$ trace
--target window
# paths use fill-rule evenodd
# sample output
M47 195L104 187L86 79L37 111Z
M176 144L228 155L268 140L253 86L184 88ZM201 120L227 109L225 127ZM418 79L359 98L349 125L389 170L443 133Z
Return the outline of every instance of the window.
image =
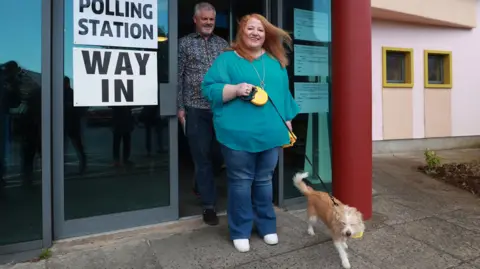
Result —
M390 83L405 83L405 55L404 53L396 52L388 52L387 55L387 82Z
M424 53L424 68L425 84L425 88L452 88L452 61L451 52L443 51L430 51L426 50Z
M293 120L293 130L298 139L295 146L283 150L285 184L284 182L283 196L285 200L293 199L303 196L289 181L289 177L299 170L309 172L311 176L310 181L312 187L317 190L332 191L331 143L332 145L331 126L330 100L331 96L331 25L331 0L286 0L281 2L283 11L281 21L283 29L290 33L293 40L293 53L290 53L290 64L287 68L292 94L300 106L301 111ZM314 61L308 58L313 54L317 57ZM319 176L325 184L326 189L321 182L315 174Z
M27 1L0 1L0 20L2 41L0 43L0 213L0 253L4 252L6 245L42 240L42 156L41 152L42 132L42 38L42 1L29 0Z
M383 76L383 87L388 88L413 88L413 49L395 48L389 48L383 47L383 62L382 66Z

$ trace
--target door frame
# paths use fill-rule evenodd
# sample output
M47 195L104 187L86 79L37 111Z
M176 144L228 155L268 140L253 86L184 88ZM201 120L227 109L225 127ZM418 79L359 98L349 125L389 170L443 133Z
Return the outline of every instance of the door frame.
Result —
M42 213L42 239L5 245L0 245L0 255L16 253L45 248L49 248L52 244L52 232L51 205L52 207L51 198L51 145L51 79L51 39L52 19L51 15L52 5L52 0L42 0L41 3L41 49L41 113L42 117L41 124L41 146L42 150L41 167L41 177L42 187L41 191Z
M164 106L166 108L161 110L162 116L170 116L170 130L176 133L172 134L176 141L175 148L178 149L178 141L177 137L178 133L178 125L176 117L177 91L178 83L177 81L178 71L178 5L180 0L169 0L169 5L175 6L175 10L170 9L169 27L170 31L169 33L170 47L169 46L170 60L169 64L170 70L170 84L174 84L172 87L162 92L161 99L162 105L163 107L163 102L169 104ZM274 203L279 206L284 206L284 188L283 149L280 151L278 164L273 178L274 198ZM283 13L282 0L262 0L263 8L263 16L275 25L281 27L283 22ZM232 8L232 0L230 0L230 12L228 17L230 30L234 28L235 21L233 17ZM178 187L178 174L179 164L177 151L176 161L177 159L176 168L177 173L174 180ZM234 40L235 34L231 30L229 36L230 41Z
M100 233L160 223L178 219L178 153L176 135L178 131L176 118L170 116L169 123L169 142L170 154L169 158L170 202L169 206L126 212L117 213L71 220L64 220L64 144L63 89L64 65L64 2L69 0L53 0L52 21L52 72L52 147L53 199L54 239L59 239ZM159 95L162 117L171 115L172 108L175 109L175 103L169 105L164 96L176 91L176 69L177 62L176 55L177 9L176 0L168 0L169 28L168 32L169 46L169 83L159 84Z

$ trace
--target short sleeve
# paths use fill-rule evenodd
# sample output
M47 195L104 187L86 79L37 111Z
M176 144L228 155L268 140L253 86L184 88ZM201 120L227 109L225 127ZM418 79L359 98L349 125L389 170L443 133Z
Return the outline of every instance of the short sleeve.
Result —
M228 52L224 52L219 55L214 62L204 77L201 87L203 96L205 97L210 104L212 108L217 108L223 106L223 89L226 84L230 84L231 80L228 73Z
M283 72L282 72L284 80L285 89L284 92L285 96L284 97L285 102L284 113L284 119L287 121L291 121L300 111L300 109L298 105L294 99L290 91L289 86L289 80L286 68L283 68Z

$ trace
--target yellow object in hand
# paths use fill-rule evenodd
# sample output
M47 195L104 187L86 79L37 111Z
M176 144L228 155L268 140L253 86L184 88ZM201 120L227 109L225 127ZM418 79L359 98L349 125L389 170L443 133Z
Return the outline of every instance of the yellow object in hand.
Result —
M267 92L263 89L257 86L255 86L254 89L255 89L254 93L250 102L255 105L257 106L261 106L265 105L268 101L268 96Z

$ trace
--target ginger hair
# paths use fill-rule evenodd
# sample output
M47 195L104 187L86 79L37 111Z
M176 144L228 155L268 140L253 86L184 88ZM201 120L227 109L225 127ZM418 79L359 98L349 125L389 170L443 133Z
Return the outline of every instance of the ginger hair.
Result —
M267 53L279 61L282 67L285 68L289 63L285 44L291 51L292 47L292 39L288 33L282 29L277 27L272 24L262 15L254 13L242 17L238 24L236 39L232 44L230 50L234 50L242 57L252 62L254 59L244 41L243 37L245 29L249 20L255 18L261 22L265 31L265 39L263 47Z

